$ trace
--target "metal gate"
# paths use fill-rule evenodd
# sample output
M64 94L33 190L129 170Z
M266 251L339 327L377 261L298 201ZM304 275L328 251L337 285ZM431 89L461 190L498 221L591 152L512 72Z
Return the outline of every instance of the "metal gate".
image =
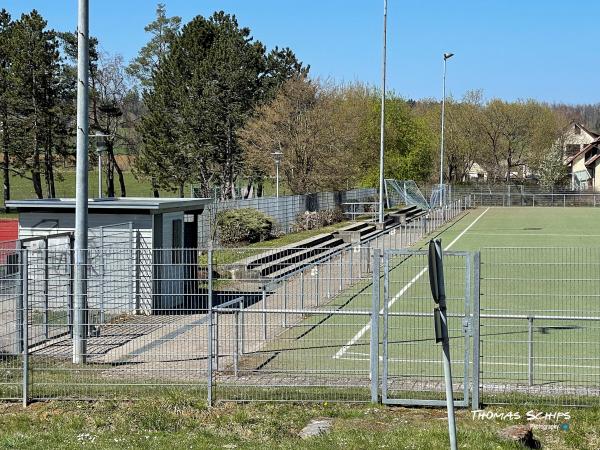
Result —
M435 344L433 313L434 304L430 291L426 251L396 250L385 250L383 260L384 280L382 396L382 403L387 404L445 406L445 391L441 344ZM473 304L473 255L466 252L444 251L444 266L454 398L456 406L468 407L472 378L470 374L473 348L473 324L477 324ZM478 396L475 389L474 394L478 403ZM479 373L476 366L473 374ZM476 379L474 386L479 386Z

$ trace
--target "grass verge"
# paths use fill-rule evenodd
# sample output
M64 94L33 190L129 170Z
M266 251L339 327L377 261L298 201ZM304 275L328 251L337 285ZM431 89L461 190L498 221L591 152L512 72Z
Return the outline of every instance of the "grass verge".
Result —
M322 404L242 404L224 403L208 409L203 402L185 394L168 392L151 399L145 399L134 402L59 402L37 403L25 409L16 404L0 403L0 448L61 449L92 447L96 449L129 448L216 448L239 449L262 448L295 449L361 449L365 448L432 449L448 448L446 415L444 410L420 408L385 407L378 405ZM487 409L498 416L494 419L475 419L470 411L462 410L457 412L458 439L460 448L483 449L514 449L522 447L503 441L496 432L512 424L525 423L528 409L515 405ZM543 448L579 449L599 448L600 442L596 424L600 419L600 409L589 408L569 411L568 429L534 429L534 436L541 441ZM298 432L313 419L332 419L331 433L303 440L298 437ZM502 415L516 411L520 413L521 419L513 420L501 419ZM539 420L537 425L552 425L560 422Z

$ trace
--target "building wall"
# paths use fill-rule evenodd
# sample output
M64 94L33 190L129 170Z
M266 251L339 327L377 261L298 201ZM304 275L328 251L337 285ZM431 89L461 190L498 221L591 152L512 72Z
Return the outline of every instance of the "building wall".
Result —
M88 299L90 310L94 312L106 311L106 317L111 314L131 312L135 309L142 313L150 313L152 305L152 214L89 214L88 249ZM73 212L20 212L19 217L19 238L43 237L74 231L75 219ZM49 257L58 261L51 265L52 270L65 267L65 260L69 247L69 238L65 236L48 239ZM33 251L30 256L34 274L38 272L37 267L42 267L44 254L34 250L44 250L45 240L40 239L27 242L26 247ZM56 292L54 296L58 299L66 296L66 286L62 286L63 291ZM56 279L66 279L67 273L53 274ZM92 323L97 320L95 312L91 319ZM32 282L38 282L37 276L32 278Z
M563 136L564 141L563 144L563 151L566 152L569 145L578 145L580 150L584 148L587 145L594 141L597 137L592 136L582 129L579 134L575 134L575 124L573 124Z
M38 236L46 236L52 229L52 234L69 231L73 231L75 227L75 214L72 212L56 213L58 212L39 212L21 212L19 215L19 238L24 238ZM90 213L88 220L88 227L93 228L104 226L113 226L117 224L125 224L131 222L134 229L139 230L144 234L149 233L147 237L151 237L152 225L152 216L149 214L100 214Z

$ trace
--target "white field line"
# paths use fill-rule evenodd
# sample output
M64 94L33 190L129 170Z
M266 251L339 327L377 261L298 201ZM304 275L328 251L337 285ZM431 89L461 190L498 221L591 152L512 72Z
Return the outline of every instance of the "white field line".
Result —
M338 359L344 355L348 350L352 346L363 337L366 332L370 329L370 322L368 322L359 332L343 346L338 351L333 357L334 359ZM397 300L404 295L411 286L427 272L427 267L425 267L405 285L388 303L388 309L390 309ZM488 212L490 208L487 208L466 228L451 242L444 248L444 252L448 250L468 231L477 223L482 216ZM382 308L379 314L383 314L384 309Z

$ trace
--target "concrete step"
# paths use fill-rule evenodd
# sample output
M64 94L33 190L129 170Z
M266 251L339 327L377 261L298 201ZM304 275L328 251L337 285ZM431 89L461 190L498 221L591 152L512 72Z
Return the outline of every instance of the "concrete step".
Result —
M274 249L271 251L252 256L245 259L240 264L245 266L246 268L250 269L280 258L284 258L304 249L314 247L319 247L324 243L330 240L332 236L331 233L324 233L306 239L285 247Z
M276 272L270 273L269 278L275 279L280 278L289 274L295 271L297 271L315 262L329 257L344 248L348 247L348 244L342 241L339 245L325 249L321 253L316 253L305 259L301 261L283 268Z
M302 248L284 257L272 260L262 265L253 267L252 270L258 272L260 277L272 277L272 274L288 267L301 263L305 260L321 254L332 248L345 244L343 239L335 237L332 235L330 239L321 243L319 247Z

